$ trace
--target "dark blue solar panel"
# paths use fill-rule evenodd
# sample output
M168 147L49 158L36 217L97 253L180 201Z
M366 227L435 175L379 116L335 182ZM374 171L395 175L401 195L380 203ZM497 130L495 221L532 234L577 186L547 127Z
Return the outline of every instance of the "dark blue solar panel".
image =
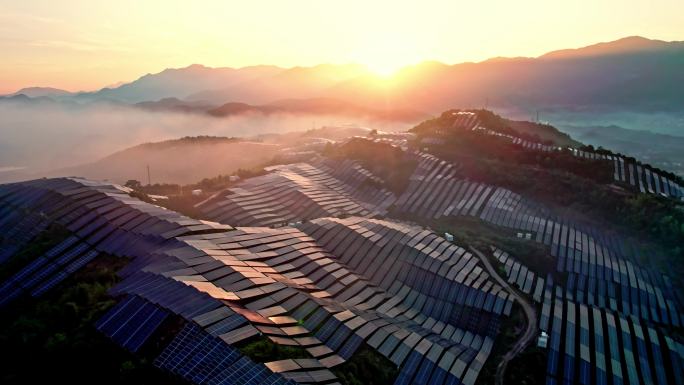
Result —
M280 376L269 371L264 365L254 363L248 358L240 355L238 351L218 338L207 333L194 323L188 323L155 361L155 365L177 374L195 383L208 384L291 384L292 382L286 381Z
M444 370L440 367L439 366L435 366L435 368L430 379L429 383L432 384L440 384L444 383L444 381L449 373Z
M415 351L412 351L409 356L407 360L405 361L395 382L394 385L408 385L413 383L411 381L420 363L423 358L420 354Z
M358 336L354 334L341 346L338 352L338 355L346 360L350 359L351 357L361 345L363 343L363 339Z
M338 320L332 317L316 332L316 335L320 340L325 341L339 328L341 324Z
M217 323L206 328L206 331L211 334L217 336L228 332L246 324L247 320L243 316L239 314L233 314Z
M432 372L434 366L433 362L426 358L422 362L418 371L414 379L414 384L418 385L419 384L429 384L430 375Z
M167 317L169 313L162 309L155 307L153 312L144 322L129 338L125 343L124 346L131 351L135 352L145 343Z
M337 324L339 325L337 328L329 339L325 341L330 348L334 350L338 350L347 337L351 334L351 331L340 323Z

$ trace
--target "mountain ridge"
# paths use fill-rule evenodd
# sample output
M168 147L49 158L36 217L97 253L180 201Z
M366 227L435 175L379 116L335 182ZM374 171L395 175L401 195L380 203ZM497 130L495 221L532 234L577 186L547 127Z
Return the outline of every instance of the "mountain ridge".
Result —
M476 107L486 104L530 108L558 106L600 106L646 110L673 110L681 107L680 100L684 99L684 73L680 70L684 65L684 42L655 40L633 36L583 47L552 51L537 57L494 57L483 61L448 64L435 61L427 61L401 68L394 76L388 79L377 76L358 64L324 64L286 68L267 65L260 65L237 68L227 67L214 68L196 64L181 68L169 68L155 74L149 74L115 88L104 88L98 91L74 93L71 98L80 102L103 100L130 103L138 103L170 98L219 105L234 101L254 105L263 105L284 99L334 98L373 108L388 106L395 108L410 108L435 114L454 105Z

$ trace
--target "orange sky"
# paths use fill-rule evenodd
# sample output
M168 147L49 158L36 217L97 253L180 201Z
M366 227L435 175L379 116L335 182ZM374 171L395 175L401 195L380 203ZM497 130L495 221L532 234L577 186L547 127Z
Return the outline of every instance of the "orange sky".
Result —
M632 35L667 40L684 40L684 2L677 0L638 1L633 4L615 0L558 2L527 0L440 1L436 0L408 1L309 0L195 1L132 1L48 0L18 1L0 0L0 93L11 92L26 86L49 86L71 90L91 90L122 81L131 81L146 73L155 73L169 67L183 67L196 62L209 66L240 66L263 64L286 66L358 62L380 73L388 73L402 66L428 60L437 60L448 63L482 60L494 56L536 56L554 49L577 47Z

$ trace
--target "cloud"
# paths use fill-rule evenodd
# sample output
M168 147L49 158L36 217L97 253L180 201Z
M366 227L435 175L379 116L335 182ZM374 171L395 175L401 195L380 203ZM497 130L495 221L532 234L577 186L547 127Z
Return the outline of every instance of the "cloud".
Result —
M10 103L6 101L0 104L0 167L25 167L25 171L33 174L94 161L120 150L142 143L192 136L204 135L245 137L267 133L279 133L310 129L315 122L316 126L353 123L385 129L392 129L387 126L379 126L371 121L347 118L342 116L322 116L279 114L273 115L248 115L225 118L216 118L202 115L171 112L151 112L127 106L102 105L76 105L66 106L56 103L34 104Z

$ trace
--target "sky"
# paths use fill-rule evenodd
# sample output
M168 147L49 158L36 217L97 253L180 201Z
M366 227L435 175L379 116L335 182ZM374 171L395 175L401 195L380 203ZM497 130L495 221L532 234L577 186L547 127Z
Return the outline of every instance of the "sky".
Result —
M0 93L8 93L27 86L49 86L73 91L98 89L105 86L134 80L142 75L196 63L214 67L239 67L258 64L272 64L285 67L314 65L322 63L360 63L381 74L387 74L403 66L430 60L452 63L479 61L498 56L537 56L556 49L573 48L635 35L664 40L684 40L684 0L576 0L572 1L524 0L424 0L418 1L350 0L340 1L318 0L264 0L140 1L128 0L106 1L80 0L0 0Z

